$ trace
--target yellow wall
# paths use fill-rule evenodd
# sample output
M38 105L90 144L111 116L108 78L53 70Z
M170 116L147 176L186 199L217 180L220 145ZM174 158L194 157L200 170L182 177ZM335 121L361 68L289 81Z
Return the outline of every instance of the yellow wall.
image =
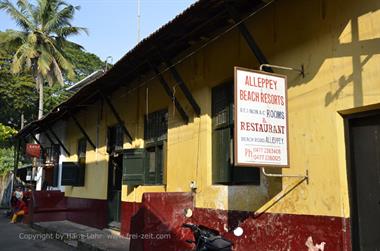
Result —
M282 170L282 174L304 174L307 168L310 176L309 184L303 182L283 198L277 200L300 180L292 178L261 178L261 186L232 186L212 185L211 88L228 80L232 80L234 66L258 68L257 61L236 29L228 33L176 67L202 109L202 115L197 118L177 85L176 96L190 116L190 123L184 125L177 111L173 111L173 105L156 80L152 80L145 86L129 92L124 87L114 92L114 103L134 138L132 145L127 143L123 147L143 147L143 116L146 112L146 87L149 91L148 113L165 107L169 107L169 124L165 171L165 186L141 186L133 190L123 185L122 201L140 201L143 192L159 192L190 191L190 181L196 181L198 187L196 197L196 207L238 210L263 211L269 208L269 212L336 216L349 217L349 210L343 120L340 111L378 103L380 99L380 90L378 81L380 69L380 2L373 0L360 1L292 0L279 0L245 22L270 63L297 68L304 64L305 78L294 72L280 72L288 75L290 168ZM100 121L99 148L97 154L88 146L87 151L86 186L82 188L66 188L66 196L106 199L107 177L107 155L104 148L106 127L117 122L104 104L104 118ZM94 141L96 137L96 117L98 109L88 108L78 115ZM76 152L78 133L71 121L68 128L70 151ZM172 87L176 84L168 72L163 75Z

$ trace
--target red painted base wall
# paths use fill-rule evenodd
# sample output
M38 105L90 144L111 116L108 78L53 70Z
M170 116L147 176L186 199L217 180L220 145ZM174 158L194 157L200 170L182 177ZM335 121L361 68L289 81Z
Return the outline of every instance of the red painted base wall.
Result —
M107 226L107 200L85 199L81 198L65 197L63 192L57 191L36 191L32 193L32 200L29 209L30 214L29 219L30 222L59 221L64 220L68 220L89 226L101 229Z
M325 250L343 251L347 251L351 250L350 230L350 224L349 219L336 217L284 214L278 214L266 213L256 217L254 213L233 211L222 211L216 210L195 208L193 217L196 224L203 224L211 228L216 229L221 232L223 236L234 242L234 250L285 250L307 250L305 243L310 235L315 243L326 242ZM238 226L244 229L244 234L240 237L235 237L231 230ZM225 231L225 228L230 228L229 232Z
M180 226L186 221L184 214L184 208L193 208L193 198L191 193L145 193L142 199L142 203L132 203L122 202L121 234L125 236L129 235L131 238L131 245L130 250L142 251L143 250L163 250L167 251L174 250L189 250L192 246L183 241L191 237L189 233Z
M262 251L275 250L273 251L307 250L305 243L310 235L315 243L326 242L325 251L351 251L350 226L349 219L336 217L266 213L256 217L253 212L231 211L209 209L193 208L193 196L188 193L145 193L143 197L142 203L122 203L121 233L125 236L130 234L131 240L131 250L145 251L152 250L178 251L191 248L191 246L184 241L192 237L191 233L180 226L185 222L189 222L202 225L217 230L226 238L234 242L234 250L239 251L255 250ZM237 237L232 234L232 230L238 226L243 227L244 233L241 237ZM184 208L193 209L193 216L187 220L184 216ZM170 234L170 239L158 239L166 236L158 234Z
M75 198L71 197L67 197L67 204L68 210L66 216L68 220L92 227L100 229L106 228L108 225L108 208L106 200L92 199Z

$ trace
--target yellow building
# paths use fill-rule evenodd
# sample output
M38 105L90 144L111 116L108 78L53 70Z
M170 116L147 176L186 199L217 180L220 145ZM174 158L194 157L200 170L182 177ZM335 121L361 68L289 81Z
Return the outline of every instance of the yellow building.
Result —
M312 238L314 245L324 242L326 250L377 250L380 246L379 172L378 145L380 88L378 81L380 69L380 2L373 0L328 1L324 0L233 1L212 0L198 2L140 43L100 78L79 90L75 95L41 120L33 123L20 132L20 136L40 132L49 127L66 122L65 137L60 140L69 153L63 165L62 179L69 208L81 204L94 209L91 215L98 214L96 225L90 217L81 217L73 212L67 213L67 218L81 223L100 226L121 223L121 233L171 233L171 239L132 240L133 250L181 250L188 245L184 242L186 231L180 227L183 222L199 223L220 231L224 236L234 242L234 250L306 250ZM235 66L258 70L261 64L268 63L300 70L290 71L269 66L263 69L287 76L289 151L289 168L265 168L266 173L275 173L280 177L268 177L257 167L234 167L233 162L233 82ZM234 236L232 232L238 226L245 231L241 237ZM192 216L186 219L184 211L192 209Z

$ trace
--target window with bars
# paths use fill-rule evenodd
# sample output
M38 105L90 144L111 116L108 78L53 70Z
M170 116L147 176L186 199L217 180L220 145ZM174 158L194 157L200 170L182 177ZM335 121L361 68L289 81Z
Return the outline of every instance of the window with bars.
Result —
M233 83L229 82L215 87L212 90L212 176L214 184L225 184L229 185L250 184L260 184L260 174L259 169L252 167L234 167L234 148L233 144L234 130L234 98L233 94L234 92Z
M167 109L162 109L164 110L157 111L149 114L145 116L144 131L144 139L147 144L166 140L167 136L168 122L168 113Z
M107 152L110 153L111 153L122 150L123 149L124 139L124 135L123 128L121 124L117 124L117 125L110 127L108 127L107 132Z

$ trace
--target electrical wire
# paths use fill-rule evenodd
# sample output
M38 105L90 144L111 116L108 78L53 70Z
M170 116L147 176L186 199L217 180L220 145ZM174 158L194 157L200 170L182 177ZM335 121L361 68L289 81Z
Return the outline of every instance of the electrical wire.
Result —
M259 12L275 1L276 0L272 0L267 3L258 9L257 9L252 12L247 16L238 22L237 22L222 32L212 38L199 47L189 53L169 66L167 66L164 70L160 71L156 74L148 79L144 81L137 86L128 90L127 93L128 94L146 85L150 82L155 79L160 75L168 71L172 68L176 66L184 61L197 53L206 47L234 29L238 26L246 21L257 13Z

